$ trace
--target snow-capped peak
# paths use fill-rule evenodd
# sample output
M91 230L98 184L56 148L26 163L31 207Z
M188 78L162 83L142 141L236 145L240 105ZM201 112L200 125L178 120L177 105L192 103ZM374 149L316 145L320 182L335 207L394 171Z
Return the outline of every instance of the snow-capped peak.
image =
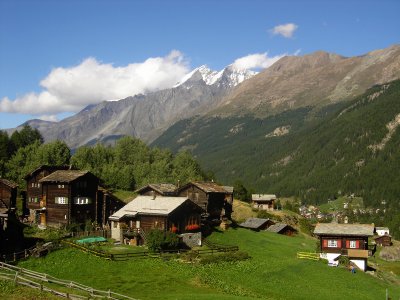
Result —
M230 65L220 71L214 71L209 68L205 65L202 65L184 76L174 87L177 87L183 84L190 79L191 79L196 72L200 73L203 80L207 85L222 84L226 84L231 87L235 86L240 83L249 78L257 74L257 72L252 71L243 69L241 70L234 68Z

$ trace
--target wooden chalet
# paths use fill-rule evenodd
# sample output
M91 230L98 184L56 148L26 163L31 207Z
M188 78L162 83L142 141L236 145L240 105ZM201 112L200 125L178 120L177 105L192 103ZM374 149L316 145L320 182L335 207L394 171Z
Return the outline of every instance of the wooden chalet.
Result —
M88 171L70 170L58 170L39 180L42 191L42 196L38 207L35 211L40 220L40 225L44 226L48 225L53 226L68 225L73 223L82 224L88 221L94 222L96 220L97 194L99 179L94 175Z
M391 246L392 244L391 238L392 239L391 235L387 234L386 235L378 236L374 238L376 245L383 246Z
M151 229L159 229L163 231L170 231L175 233L200 232L200 217L203 209L191 201L186 197L179 197L147 196L140 195L126 205L111 216L110 215L112 237L117 241L128 243L132 245L143 245L146 241L146 236Z
M284 235L291 236L297 233L297 230L291 226L287 224L283 223L277 223L268 227L266 230L267 231L275 233Z
M276 195L272 194L252 194L252 207L256 209L269 211L273 211L274 210L274 206L277 199Z
M135 191L137 193L140 195L154 196L175 196L177 187L173 184L165 183L162 183L158 184L149 184Z
M361 270L365 271L367 267L367 260L369 256L368 238L374 235L374 226L369 224L348 224L326 223L318 223L314 230L314 234L319 237L322 256L332 262L336 260L341 255L348 256L351 262L355 264Z
M259 218L248 218L247 220L239 225L241 227L246 228L257 231L262 230L264 230L271 226L275 224L275 222L269 219Z
M42 165L25 176L25 178L27 185L26 195L27 199L27 205L31 215L33 213L31 212L40 208L40 203L42 196L42 187L39 181L43 178L58 170L66 170L70 169L70 166L54 166Z
M177 189L177 196L186 197L188 198L205 210L207 218L211 220L221 220L222 218L226 218L230 219L231 217L233 201L233 191L227 189L213 182L191 182Z
M4 179L0 178L0 212L4 213L11 210L16 208L16 204L17 192L18 185L15 183L11 181Z

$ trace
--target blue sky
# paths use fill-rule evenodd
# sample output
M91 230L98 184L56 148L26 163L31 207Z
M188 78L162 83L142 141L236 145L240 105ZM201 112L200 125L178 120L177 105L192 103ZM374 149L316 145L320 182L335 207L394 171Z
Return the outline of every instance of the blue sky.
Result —
M302 55L321 50L348 56L360 55L376 49L380 49L399 43L400 12L400 1L395 0L367 1L345 1L256 1L246 0L192 1L188 0L154 1L92 1L0 0L0 128L11 128L33 118L56 120L75 113L87 105L97 103L103 100L116 100L136 93L152 91L173 86L185 74L194 68L204 64L215 70L219 70L232 63L255 68L267 67L283 55Z

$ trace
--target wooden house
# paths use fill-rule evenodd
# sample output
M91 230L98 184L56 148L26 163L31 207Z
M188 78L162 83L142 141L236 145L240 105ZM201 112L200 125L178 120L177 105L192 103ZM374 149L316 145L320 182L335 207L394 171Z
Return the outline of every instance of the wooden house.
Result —
M207 218L211 220L221 220L222 218L226 218L230 219L231 217L233 202L233 191L228 190L221 186L213 182L191 182L177 189L177 196L186 197L188 198L205 210Z
M15 183L11 181L4 179L0 178L0 212L6 213L5 212L16 208L16 204L17 192L18 185Z
M266 230L267 231L275 233L284 235L291 236L297 233L297 230L291 226L287 224L283 223L277 223L268 227Z
M272 194L252 194L252 207L256 209L263 210L272 211L274 210L274 206L277 199L276 195Z
M391 236L387 234L387 235L378 236L374 238L376 245L383 246L390 246L392 245Z
M326 223L318 223L314 230L314 234L319 237L320 243L321 256L329 261L333 262L341 255L348 256L351 262L356 265L360 269L365 271L367 267L367 260L369 256L368 239L369 237L373 236L374 230L374 226L369 224L348 224Z
M137 193L140 195L144 195L151 196L155 195L156 196L175 196L177 187L173 184L166 183L162 183L160 184L149 184L135 191Z
M88 221L94 222L96 219L97 194L99 179L91 173L87 171L71 170L58 170L39 180L39 184L42 191L39 206L35 211L40 225L45 227L46 225L55 226L68 225L73 223L82 224Z
M248 218L247 220L239 225L241 227L246 228L257 231L262 230L264 230L271 226L275 224L275 222L269 219L257 218Z
M103 227L106 226L109 222L108 218L117 211L127 204L116 197L108 190L103 187L99 186L98 188L97 195L96 200L97 198L96 205L96 215L95 222Z
M35 211L41 210L40 202L42 198L42 187L39 181L43 178L58 170L66 170L70 169L70 166L54 166L42 165L25 176L26 183L27 185L26 189L27 207L29 210L31 221L33 221L36 214Z
M390 235L388 234L390 234L390 232L388 227L375 227L375 231L378 236Z
M163 231L170 231L175 233L200 232L200 216L203 211L200 207L185 197L144 196L140 195L109 217L111 224L112 238L118 241L122 241L134 245L140 245L146 243L146 236L151 229L159 229Z

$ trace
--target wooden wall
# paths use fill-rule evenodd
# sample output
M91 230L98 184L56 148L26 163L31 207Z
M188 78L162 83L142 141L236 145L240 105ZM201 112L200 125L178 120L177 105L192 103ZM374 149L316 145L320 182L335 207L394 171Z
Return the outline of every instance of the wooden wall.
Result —
M17 190L17 188L13 188L7 185L0 181L0 200L2 200L7 207L8 209L17 207L16 206ZM1 203L0 205L1 207Z
M349 249L368 250L368 237L359 237L355 236L353 237L347 236L349 237L337 236L324 236L320 238L320 243L321 251L326 252L337 253L341 252L342 249ZM328 247L328 240L337 240L337 247ZM350 242L351 241L355 241L358 246L358 248L350 248L349 244Z

